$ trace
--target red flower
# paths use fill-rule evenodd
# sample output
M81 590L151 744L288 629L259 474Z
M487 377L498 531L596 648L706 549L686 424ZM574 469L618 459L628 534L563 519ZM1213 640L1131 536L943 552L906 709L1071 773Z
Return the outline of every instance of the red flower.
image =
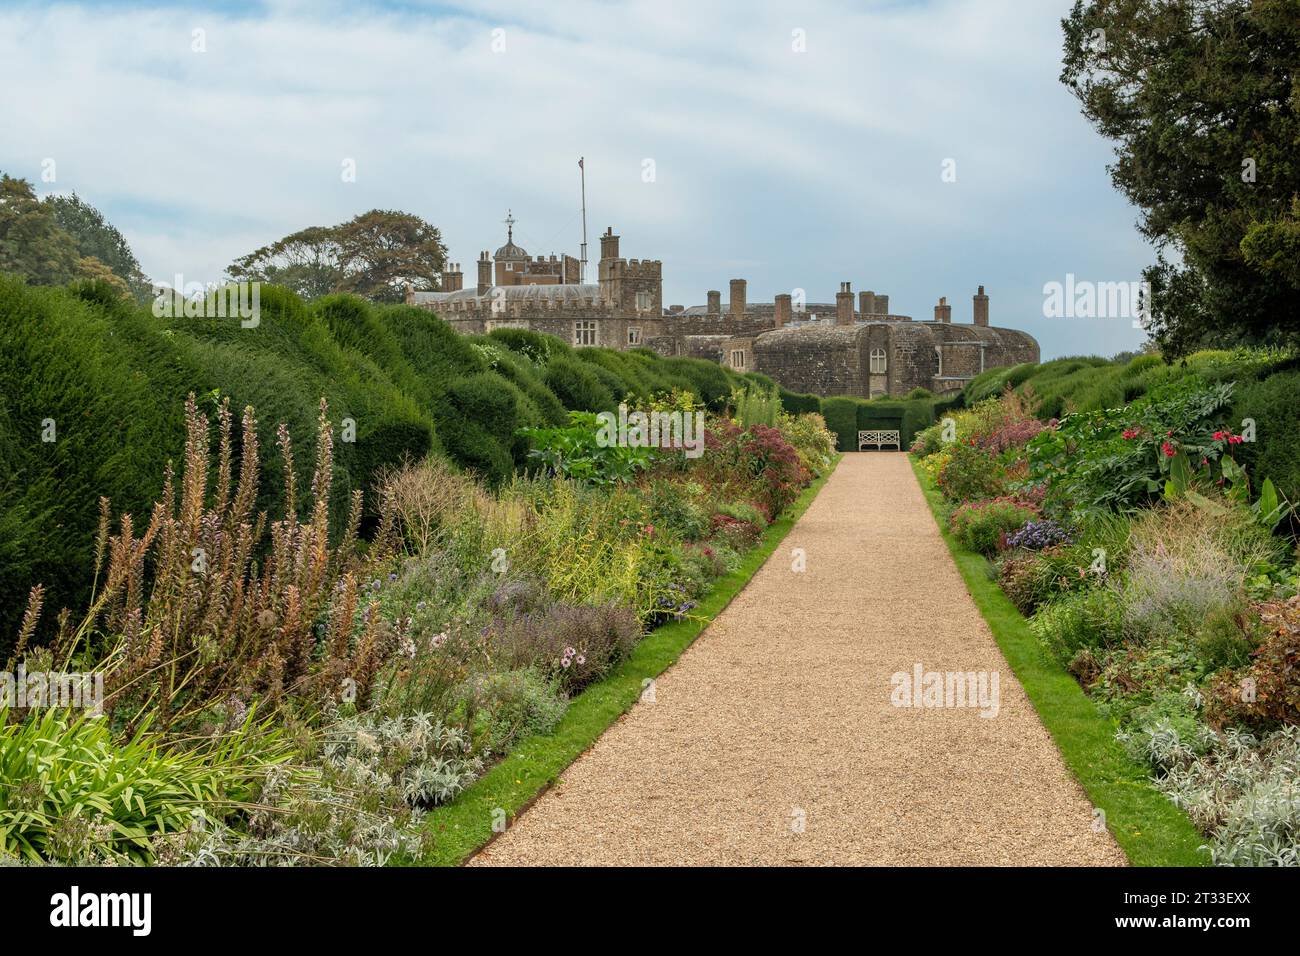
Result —
M1222 431L1216 431L1212 436L1214 440L1221 440L1225 437L1226 433Z
M1174 457L1178 450L1170 443L1167 441L1160 446L1162 451L1166 457Z

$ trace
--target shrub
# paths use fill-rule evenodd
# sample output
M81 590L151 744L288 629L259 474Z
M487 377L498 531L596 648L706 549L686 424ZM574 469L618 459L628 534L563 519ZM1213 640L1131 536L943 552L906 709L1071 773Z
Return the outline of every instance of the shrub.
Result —
M449 412L439 429L445 449L455 460L478 473L491 483L498 484L508 479L513 472L513 459L510 451L519 417L518 391L495 373L485 372L452 382L447 389Z
M1067 529L1052 519L1032 520L1025 522L1023 527L1007 536L1006 544L1008 548L1020 548L1036 551L1070 542L1071 536Z
M776 387L768 388L752 383L744 387L738 387L732 391L731 398L734 419L743 427L759 424L770 426L775 426L781 410L781 403Z
M649 446L635 446L610 443L607 436L602 438L603 426L596 414L587 412L570 412L570 423L567 427L535 428L520 429L520 434L533 444L528 457L548 474L565 477L595 485L606 485L630 481L639 473L650 467L656 453Z
M688 482L676 482L661 478L647 483L650 517L653 525L667 528L675 535L687 541L694 541L704 536L709 528L709 517L706 511L696 500L703 494L703 488L697 484Z
M1030 622L1032 630L1053 656L1064 665L1070 665L1081 651L1093 651L1117 643L1122 636L1121 606L1114 592L1105 587L1095 587L1066 594L1040 608Z
M1222 674L1211 686L1208 712L1211 720L1219 726L1237 722L1260 730L1300 722L1300 595L1283 601L1267 603L1260 608L1260 621L1264 632L1251 665Z
M948 460L938 472L936 481L941 492L949 501L960 502L991 498L1001 495L1005 490L1005 470L992 455L972 443L952 445Z
M539 734L550 734L560 722L567 708L567 703L557 692L553 684L531 667L507 672L476 675L464 682L453 695L453 713L467 725L477 749L487 753L504 754L523 738Z
M616 402L612 393L600 380L589 366L575 359L563 356L555 356L548 362L543 372L543 381L570 411L600 412L614 410Z
M789 415L800 415L808 413L821 413L821 400L818 396L809 394L797 394L781 388L779 393L783 410Z
M512 669L534 667L540 673L555 681L569 694L576 693L605 674L608 670L628 656L642 634L634 614L626 608L611 604L595 607L577 607L557 603L544 610L493 622L487 636L494 658Z
M1276 556L1276 545L1264 530L1255 526L1244 509L1216 515L1184 500L1174 505L1146 512L1132 524L1130 553L1121 585L1126 635L1135 640L1174 633L1192 633L1208 617L1216 613L1235 612L1243 602L1245 582L1255 566Z
M836 436L838 451L857 451L857 412L858 400L844 397L823 398L822 405L822 412L827 428Z
M1260 381L1246 384L1238 392L1233 405L1232 421L1238 424L1244 419L1251 418L1256 422L1256 442L1240 445L1242 463L1258 478L1270 477L1283 494L1291 500L1300 500L1300 443L1294 439L1300 431L1300 371L1291 371L1273 375Z
M1213 864L1223 866L1300 866L1300 796L1296 794L1295 781L1300 769L1300 728L1289 726L1262 739L1232 730L1218 736L1202 754L1200 741L1180 749L1157 785L1188 813L1195 824L1211 836L1210 847Z
M813 412L796 416L783 414L779 416L777 426L782 435L796 450L802 463L810 474L816 476L825 472L833 462L835 451L835 437L827 428L821 414Z
M950 518L950 528L961 544L969 550L988 555L993 553L1001 547L1007 534L1022 527L1037 514L1034 510L1014 500L994 499L962 505L954 510Z
M323 760L337 768L359 768L380 787L394 789L410 807L429 807L451 800L482 771L482 760L469 754L471 742L461 730L445 726L425 713L400 717L364 715L343 719L328 729L323 747Z

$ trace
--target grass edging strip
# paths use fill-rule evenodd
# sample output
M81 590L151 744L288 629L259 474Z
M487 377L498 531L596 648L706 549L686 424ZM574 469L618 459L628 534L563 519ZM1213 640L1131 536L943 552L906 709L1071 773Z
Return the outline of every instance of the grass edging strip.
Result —
M457 866L494 838L493 820L512 819L545 791L572 762L594 744L604 731L639 699L645 679L653 679L674 663L716 616L722 612L781 543L843 458L838 455L834 465L805 489L793 505L766 529L758 545L745 556L739 569L715 581L690 618L660 626L644 637L625 661L606 677L590 686L572 700L558 728L550 735L529 737L454 800L429 812L422 823L434 833L434 849L413 863L429 866Z
M1183 811L1152 785L1148 772L1125 752L1114 736L1118 725L1100 714L1071 674L1043 651L1024 616L989 575L989 562L984 556L965 549L946 528L943 496L915 457L908 456L937 525L975 603L1065 761L1095 807L1105 812L1104 821L1132 864L1143 866L1202 866L1210 864L1208 852L1199 848L1207 841Z

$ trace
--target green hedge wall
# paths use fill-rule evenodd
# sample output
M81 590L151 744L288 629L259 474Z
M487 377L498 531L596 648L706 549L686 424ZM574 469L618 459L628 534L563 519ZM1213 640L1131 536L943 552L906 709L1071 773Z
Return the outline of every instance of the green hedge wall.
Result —
M487 336L462 336L427 310L401 305L376 305L344 294L327 296L307 305L287 290L263 285L259 325L245 329L236 319L155 318L149 309L116 298L92 283L69 289L31 287L0 274L0 657L7 655L31 585L46 584L47 624L61 607L83 608L91 577L99 497L108 496L115 514L146 516L161 489L166 462L179 459L184 440L183 402L191 391L210 418L228 397L237 418L247 404L256 408L264 474L258 508L281 515L283 476L275 438L282 421L292 434L300 488L308 486L314 462L318 402L325 396L335 425L350 417L356 425L356 442L335 441L334 517L341 521L352 489L370 491L382 470L405 459L440 453L494 482L506 480L527 455L527 441L514 433L522 425L563 424L569 409L611 409L623 397L641 398L674 388L687 389L716 409L724 406L738 375L702 360L666 359L647 351L575 350L559 339L523 330L500 329ZM53 420L57 441L41 441L42 422Z

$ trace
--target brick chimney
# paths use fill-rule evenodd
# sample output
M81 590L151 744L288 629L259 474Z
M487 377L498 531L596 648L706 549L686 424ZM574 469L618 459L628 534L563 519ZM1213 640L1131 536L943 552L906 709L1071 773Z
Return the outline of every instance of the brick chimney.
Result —
M478 270L477 289L477 294L481 296L485 294L492 285L492 270L493 264L486 250L481 252L477 265Z
M792 317L792 296L789 294L777 294L774 300L774 327L778 329L789 323Z
M885 295L877 294L876 299L876 314L882 316L887 316L889 313L889 296Z
M459 263L450 263L442 275L442 291L449 292L460 291L463 287L463 274Z
M730 284L730 298L729 303L730 313L733 318L741 318L746 312L746 301L747 281L743 279L731 279Z
M985 292L984 286L980 285L977 292L973 298L973 322L975 326L989 327L989 299Z
M619 258L619 236L614 234L610 225L605 233L601 235L600 239L601 247L601 259L603 260Z
M934 308L934 322L951 323L952 306L946 302L946 297L941 297L938 303Z
M849 282L841 282L840 289L836 297L836 325L841 326L850 326L854 324L854 313L853 309L854 303L853 296Z
M867 318L875 314L875 295L874 291L859 291L859 306L858 311L861 317Z
M707 314L716 316L721 314L720 291L716 290L711 290L707 292L707 306L706 310Z

